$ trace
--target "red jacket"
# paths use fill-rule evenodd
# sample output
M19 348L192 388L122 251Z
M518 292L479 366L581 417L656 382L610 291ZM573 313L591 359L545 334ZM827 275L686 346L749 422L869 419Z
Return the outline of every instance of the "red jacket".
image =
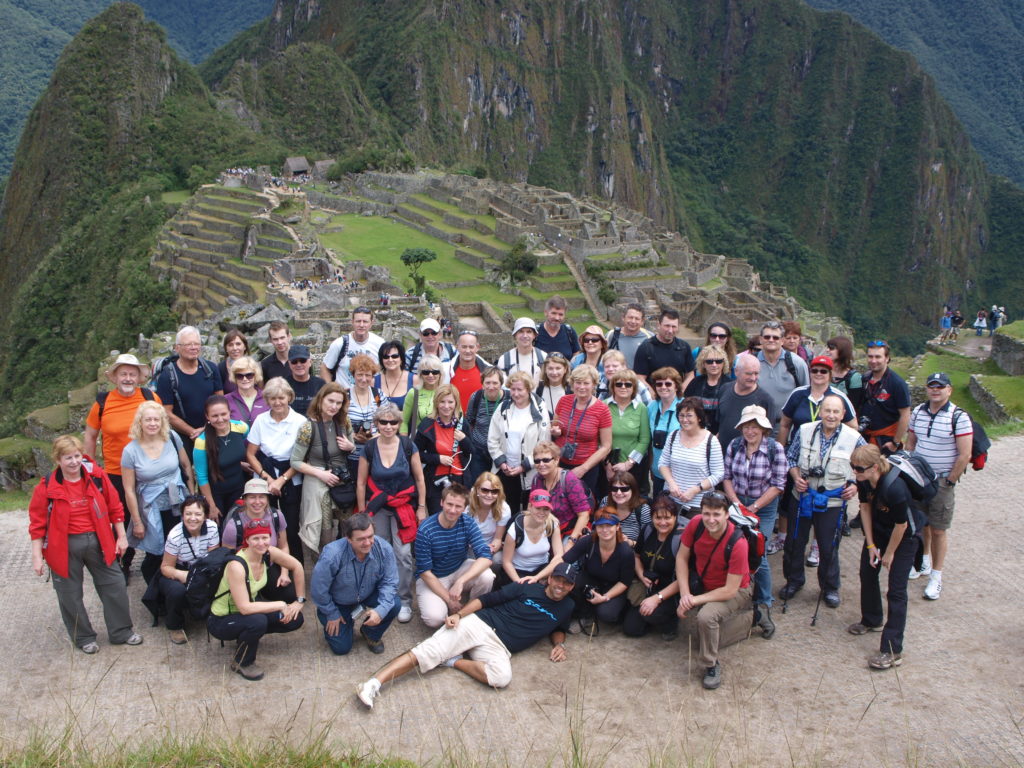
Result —
M44 539L43 553L45 561L56 574L68 579L68 528L70 508L61 470L59 468L36 486L29 507L30 522L29 529L31 540ZM124 522L124 509L116 490L105 472L87 455L81 467L87 495L91 497L92 504L96 515L94 519L95 530L107 565L112 564L116 557L116 544L112 524Z

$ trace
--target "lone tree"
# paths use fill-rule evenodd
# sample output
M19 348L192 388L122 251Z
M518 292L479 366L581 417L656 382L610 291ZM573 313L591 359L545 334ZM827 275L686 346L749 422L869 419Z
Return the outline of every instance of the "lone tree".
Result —
M411 248L405 250L401 255L401 261L409 270L409 274L414 284L416 294L420 294L424 292L425 286L425 279L419 272L420 268L425 264L433 261L438 258L437 254L432 250L424 248Z
M512 284L516 284L537 270L538 264L538 257L528 249L526 238L520 238L509 251L502 257L499 267L499 272L507 276Z

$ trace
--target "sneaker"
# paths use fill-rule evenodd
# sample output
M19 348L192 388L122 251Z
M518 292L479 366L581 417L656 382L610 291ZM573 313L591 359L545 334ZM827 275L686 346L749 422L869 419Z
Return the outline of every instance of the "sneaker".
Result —
M883 628L880 626L872 626L866 625L861 622L857 622L847 627L847 632L853 635L860 636L872 632L880 632Z
M879 652L869 657L868 663L870 667L874 669L885 670L902 664L902 653Z
M98 653L99 649L98 643L94 642L90 642L81 646L81 650L86 654L90 655Z
M413 613L411 607L403 605L400 610L397 619L400 623L408 623L412 619Z
M187 643L187 637L185 631L180 629L175 630L170 630L170 639L173 644L181 645Z
M143 644L143 638L140 634L133 632L128 639L124 641L124 644L131 646L137 646Z
M356 690L358 699L367 707L372 709L374 705L374 700L379 693L381 685L375 678L371 679L358 685Z
M230 665L230 669L249 681L256 681L260 680L264 677L264 673L261 668L254 664L243 666L233 661Z
M375 654L382 654L386 650L382 639L374 639L367 635L363 627L360 627L360 633L364 640L365 640L370 651Z
M443 665L447 667L454 668L457 661L463 658L463 654L459 654L442 662Z
M812 543L810 551L805 561L806 565L809 567L818 567L820 560L818 543L816 541Z
M721 685L722 679L721 666L719 662L716 662L714 666L706 668L706 673L702 682L705 689L711 690L716 689Z
M922 561L922 567L920 571L916 569L912 568L909 577L912 580L918 579L922 576L927 576L931 574L932 568L931 560L929 556L925 556Z
M823 596L826 606L834 609L839 607L841 601L839 593L837 591L829 590L830 591L825 591Z
M841 531L841 535L844 537L848 537L852 535L851 527L848 522L844 520Z
M770 639L774 634L776 630L776 626L771 618L770 607L766 604L760 604L756 609L758 614L757 625L761 630L763 639Z
M774 554L783 550L784 546L784 539L781 538L778 533L774 533L765 548L765 552L768 556Z
M929 581L924 591L924 598L931 600L938 600L940 596L942 588L942 581L932 576Z
M862 522L859 514L853 518L849 522L849 527L852 529L862 529Z

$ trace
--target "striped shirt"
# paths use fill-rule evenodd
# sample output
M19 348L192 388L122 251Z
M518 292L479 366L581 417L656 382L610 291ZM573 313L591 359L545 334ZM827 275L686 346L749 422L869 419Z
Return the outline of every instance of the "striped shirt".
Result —
M451 528L444 528L440 523L442 512L431 516L419 525L415 541L416 577L420 577L425 571L430 571L439 578L450 575L459 569L466 559L467 548L472 551L474 558L491 558L490 548L485 542L475 521L467 514L463 513Z
M688 488L700 485L703 481L708 480L712 489L722 481L724 474L724 464L722 450L717 438L705 431L706 440L702 440L698 446L691 448L684 446L678 429L670 435L666 446L659 459L659 466L664 476L666 466L680 491L684 491ZM699 507L706 490L700 490L686 506L691 509ZM677 503L682 503L682 499L674 498ZM708 441L711 441L709 452Z
M165 543L165 553L170 554L175 557L177 563L187 565L204 556L211 550L219 546L219 536L217 524L211 520L206 520L202 533L196 537L186 536L183 523L176 524L171 530Z
M916 435L915 451L921 454L939 476L948 475L956 462L958 455L956 437L973 434L972 422L966 413L949 401L933 415L927 402L913 409L908 430ZM954 415L957 421L954 426Z

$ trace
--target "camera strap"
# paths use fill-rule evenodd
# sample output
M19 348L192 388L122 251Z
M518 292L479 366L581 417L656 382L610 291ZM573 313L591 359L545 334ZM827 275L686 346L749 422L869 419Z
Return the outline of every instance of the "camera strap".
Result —
M569 434L567 434L567 442L577 442L577 437L586 413L594 399L592 398L583 409L577 422L573 430L573 419L576 412L576 401L574 397L571 411L569 417Z

